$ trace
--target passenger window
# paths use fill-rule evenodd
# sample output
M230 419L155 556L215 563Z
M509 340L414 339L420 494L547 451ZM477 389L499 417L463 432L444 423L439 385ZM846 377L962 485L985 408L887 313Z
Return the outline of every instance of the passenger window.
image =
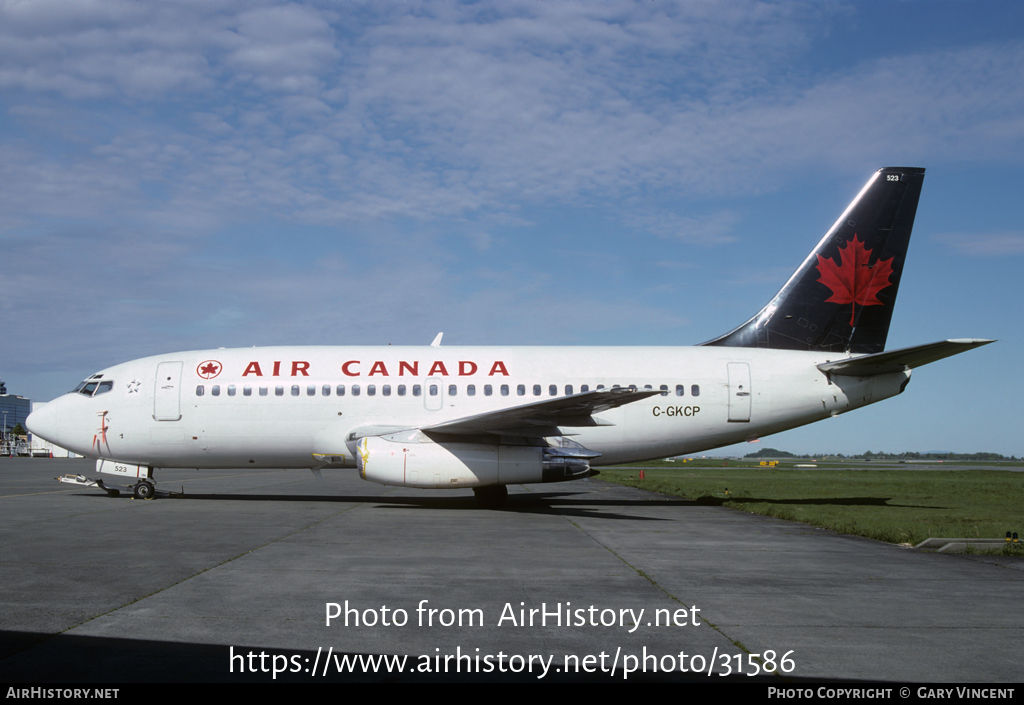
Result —
M476 392L476 388L474 384L471 384L467 385L467 395L470 396L475 396Z
M214 396L219 396L220 394L220 386L218 385L213 385L211 389L211 395Z
M346 390L346 389L345 385L337 385L336 392L337 396L345 396Z
M581 385L581 393L585 393L589 391L589 385L583 384L585 385Z
M397 390L398 397L399 396L405 396L406 394L406 385L402 384L404 385L398 385Z
M391 394L391 386L389 385L383 385L382 388L382 395L385 396L390 396Z
M359 396L360 394L361 388L360 390L360 385L356 384L351 385L351 390L352 396Z
M484 386L483 390L485 396L492 396L493 392L493 387L489 384Z
M95 396L106 393L112 390L114 382L109 380L101 382L99 386L94 395Z
M541 385L537 384L533 385L533 395L536 396L540 396L541 394Z
M649 385L645 385L644 388L646 390L653 390L653 389L652 385L648 384Z
M197 385L196 390L196 396L203 396L205 391L204 385ZM84 394L84 389L83 392Z
M676 395L680 397L684 396L684 385L678 384L680 385L676 385Z
M549 396L556 396L557 394L557 385L549 385Z
M284 387L279 385L275 387L275 395L278 396L283 396L284 394Z
M525 385L519 384L521 385L517 385L517 395L522 396L526 395L526 390Z
M601 390L605 388L605 386L603 385L597 385L596 389L599 390Z
M668 385L660 385L659 389L660 389L662 393L661 394L662 397L668 396Z
M259 395L262 396L267 396L268 394L268 387L259 387Z
M457 394L457 385L453 384L450 384L448 388L448 392L449 396L456 396Z
M227 390L227 392L228 396L232 396L232 397L236 395L236 386L234 385L228 385Z
M307 396L315 396L316 394L316 389L315 385L308 385L307 388Z
M504 396L508 396L509 394L509 385L501 385L500 390L501 395Z
M244 386L243 387L243 396L247 396L245 397L251 396L252 392L252 387L248 385Z
M294 396L299 396L300 394L300 389L299 385L292 385L291 388L291 395Z
M691 395L697 398L700 394L700 390L699 385L696 385L696 384L691 386Z
M434 384L433 384L429 386L429 392L430 396L437 396L438 394L438 385Z
M565 385L565 395L570 396L573 394L573 385Z
M323 385L321 390L322 396L331 396L331 386L329 385Z
M374 384L371 384L367 385L367 392L368 396L375 396L376 392L376 387Z
M422 390L422 389L421 385L416 384L418 385L413 385L412 392L413 390L413 396L417 397L421 396Z

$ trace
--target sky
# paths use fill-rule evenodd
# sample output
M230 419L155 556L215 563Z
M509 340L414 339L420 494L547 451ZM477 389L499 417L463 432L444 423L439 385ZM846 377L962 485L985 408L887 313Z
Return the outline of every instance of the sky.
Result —
M887 348L957 337L995 338L1000 342L917 370L903 396L760 442L794 452L930 451L1024 453L1024 422L1005 380L1017 378L1022 345L1024 241L1024 5L1018 2L502 2L351 2L0 0L0 375L11 393L48 401L100 368L139 357L180 350L283 344L428 344L440 330L447 345L692 345L715 337L747 319L773 296L872 174L884 165L928 168Z

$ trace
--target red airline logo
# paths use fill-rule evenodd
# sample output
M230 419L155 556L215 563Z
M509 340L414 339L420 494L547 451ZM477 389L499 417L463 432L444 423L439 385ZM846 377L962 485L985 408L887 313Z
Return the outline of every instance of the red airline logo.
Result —
M222 364L215 360L208 360L201 363L197 366L197 375L205 379L213 379L219 375L223 368Z
M818 256L819 281L831 290L832 295L824 301L842 304L851 304L851 327L855 324L855 305L867 306L883 304L877 297L879 291L891 285L890 277L893 272L891 265L892 257L886 260L878 259L873 266L869 264L871 253L854 233L854 237L838 248L838 263L831 259Z

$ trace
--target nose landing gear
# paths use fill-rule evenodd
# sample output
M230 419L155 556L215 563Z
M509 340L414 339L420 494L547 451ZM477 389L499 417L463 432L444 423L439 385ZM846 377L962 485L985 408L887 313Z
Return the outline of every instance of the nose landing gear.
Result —
M96 480L80 475L72 475L68 474L55 479L62 483L76 485L82 487L97 487L106 492L109 497L119 497L122 493L130 490L135 499L152 500L158 495L153 482L148 479L141 479L134 485L127 487L112 487L104 483L103 479ZM181 493L160 490L160 496L180 497Z

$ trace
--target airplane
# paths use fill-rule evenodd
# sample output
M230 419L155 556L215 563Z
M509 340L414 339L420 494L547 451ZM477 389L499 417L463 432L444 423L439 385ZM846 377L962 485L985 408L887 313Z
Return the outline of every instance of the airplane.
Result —
M439 489L472 488L481 506L499 506L507 499L507 485L576 480L592 476L602 466L691 454L765 436L831 417L903 393L915 368L994 341L986 339L954 339L889 351L885 345L924 177L924 168L886 167L876 172L773 299L754 316L731 331L695 347L499 347L441 346L441 333L430 346L318 346L223 349L169 353L104 368L27 418L31 433L96 461L96 473L128 479L135 498L152 499L160 468L309 468L320 480L323 468L356 468L363 479L386 485ZM98 479L57 478L118 493Z

